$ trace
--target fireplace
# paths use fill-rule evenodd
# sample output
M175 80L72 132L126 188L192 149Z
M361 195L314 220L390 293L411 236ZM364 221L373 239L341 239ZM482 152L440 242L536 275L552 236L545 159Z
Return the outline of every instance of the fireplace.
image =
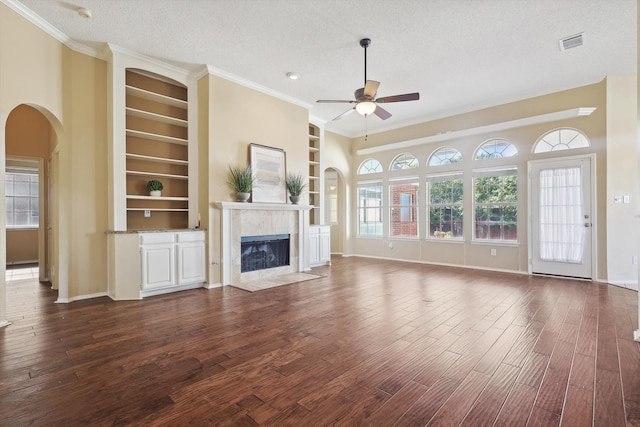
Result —
M289 265L290 243L290 234L275 234L277 235L245 236L241 236L241 273L278 267Z

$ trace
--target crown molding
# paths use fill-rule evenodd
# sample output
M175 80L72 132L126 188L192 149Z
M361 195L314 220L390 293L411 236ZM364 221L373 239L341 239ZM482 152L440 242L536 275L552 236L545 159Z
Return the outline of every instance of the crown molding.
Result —
M304 108L308 110L311 109L312 105L269 88L219 69L210 65L207 65L208 74L217 76L254 90L282 100L287 102Z
M573 118L587 116L591 115L596 109L595 107L580 107L571 109L529 117L487 125L454 131L450 131L416 139L387 144L369 148L355 150L357 155L366 155L394 149L403 149L429 143L445 141L463 137L517 128Z
M99 50L73 40L34 12L16 0L0 0L4 4L37 27L55 39L74 51L105 60L106 59Z

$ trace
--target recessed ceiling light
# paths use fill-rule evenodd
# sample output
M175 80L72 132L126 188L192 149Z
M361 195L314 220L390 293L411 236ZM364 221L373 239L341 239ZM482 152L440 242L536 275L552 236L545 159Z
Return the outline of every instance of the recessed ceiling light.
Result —
M90 10L81 7L77 9L77 12L81 17L86 18L88 19L92 17L92 14Z
M286 75L289 79L294 80L295 80L299 79L300 75L298 73L292 72L288 72Z

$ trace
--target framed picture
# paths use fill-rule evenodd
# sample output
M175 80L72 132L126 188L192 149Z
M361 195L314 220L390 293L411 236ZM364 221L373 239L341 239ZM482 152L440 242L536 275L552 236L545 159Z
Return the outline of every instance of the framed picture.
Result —
M286 154L284 150L255 144L250 144L250 163L255 180L252 191L252 201L259 203L287 203L286 176Z

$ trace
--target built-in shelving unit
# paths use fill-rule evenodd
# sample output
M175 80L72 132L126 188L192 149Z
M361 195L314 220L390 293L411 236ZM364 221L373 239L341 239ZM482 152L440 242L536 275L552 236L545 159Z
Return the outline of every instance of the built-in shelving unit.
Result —
M189 197L188 118L188 92L186 86L161 76L145 71L128 68L126 72L125 81L126 100L125 105L126 125L126 195L127 229L134 230L169 228L188 228ZM161 197L151 197L146 189L147 182L154 179L161 181L164 187Z
M311 225L316 225L320 224L321 218L321 173L320 156L321 152L320 143L320 129L316 126L312 124L309 124L309 160L308 164L309 170L309 181L308 185L309 199L309 203L312 207L309 214L309 221Z

